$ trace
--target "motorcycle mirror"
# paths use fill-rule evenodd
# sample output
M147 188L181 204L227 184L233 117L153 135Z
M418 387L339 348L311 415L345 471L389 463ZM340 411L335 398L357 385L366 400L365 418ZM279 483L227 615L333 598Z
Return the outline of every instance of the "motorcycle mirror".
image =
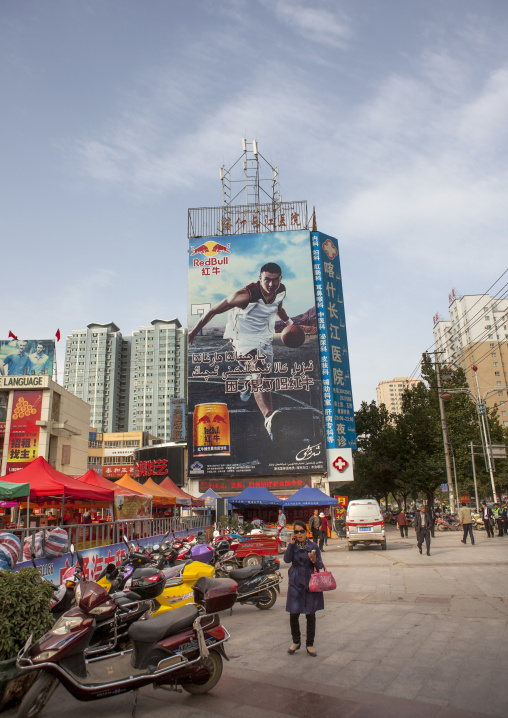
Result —
M83 558L79 551L78 550L76 554L77 562L78 564L82 572L83 572L84 568L84 563Z
M128 539L127 539L125 534L123 534L122 537L124 543L128 546L129 546L128 541Z

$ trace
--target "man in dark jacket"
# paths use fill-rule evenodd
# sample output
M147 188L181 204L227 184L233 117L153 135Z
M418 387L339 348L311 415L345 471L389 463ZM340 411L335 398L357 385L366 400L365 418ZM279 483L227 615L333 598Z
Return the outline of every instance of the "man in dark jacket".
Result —
M430 513L426 506L422 505L419 510L415 515L413 524L416 532L417 542L420 554L422 554L422 545L425 540L426 546L426 554L430 557L430 540L431 534L430 530L432 521Z
M321 526L321 520L319 517L319 512L316 508L309 522L309 530L311 531L314 543L318 543L319 537L319 533Z
M494 537L493 524L493 516L492 509L486 505L486 501L482 501L481 510L481 519L483 520L485 528L487 532L487 537Z

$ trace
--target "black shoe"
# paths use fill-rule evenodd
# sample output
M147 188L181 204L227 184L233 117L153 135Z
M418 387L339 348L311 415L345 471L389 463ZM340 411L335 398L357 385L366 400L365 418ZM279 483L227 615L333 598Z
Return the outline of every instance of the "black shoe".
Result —
M427 550L426 555L429 556L431 555L429 550L428 552Z
M460 541L465 544L466 544L466 541L463 539Z
M287 652L291 655L295 653L296 651L300 649L301 645L301 643L298 644L292 644L297 646L298 647L294 649L290 648L289 648Z
M315 657L317 656L317 652L315 651L309 651L309 647L307 647L307 652L311 657Z
M422 549L423 548L419 547L419 553L422 554Z

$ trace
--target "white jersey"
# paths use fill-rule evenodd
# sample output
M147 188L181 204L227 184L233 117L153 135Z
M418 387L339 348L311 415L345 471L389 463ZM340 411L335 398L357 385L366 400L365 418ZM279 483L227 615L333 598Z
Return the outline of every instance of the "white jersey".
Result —
M281 284L273 302L267 303L261 293L259 283L246 286L250 295L250 301L244 308L236 307L229 311L224 337L232 340L234 345L241 344L242 346L251 345L253 349L263 344L271 344L275 328L276 318L286 294L285 286Z

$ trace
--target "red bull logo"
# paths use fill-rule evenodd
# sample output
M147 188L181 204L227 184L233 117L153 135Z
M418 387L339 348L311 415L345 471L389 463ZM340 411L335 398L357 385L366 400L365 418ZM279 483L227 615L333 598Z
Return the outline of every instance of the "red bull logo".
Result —
M230 244L225 245L215 241L211 240L196 247L191 245L190 257L194 257L199 254L203 255L208 258L206 260L202 260L195 258L193 261L193 267L209 266L224 265L228 264L228 256L218 259L216 255L223 254L230 254Z

